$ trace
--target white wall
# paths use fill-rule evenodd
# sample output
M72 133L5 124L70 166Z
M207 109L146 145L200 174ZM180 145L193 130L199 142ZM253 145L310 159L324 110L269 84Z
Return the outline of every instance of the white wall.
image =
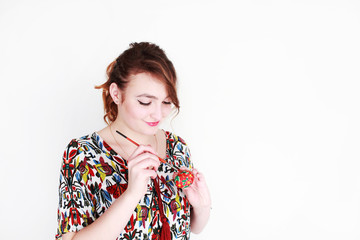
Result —
M56 227L57 187L62 152L71 138L82 136L104 127L101 93L92 87L105 81L105 67L134 41L149 41L157 43L165 50L177 69L180 82L181 113L173 122L172 130L185 139L190 146L195 164L207 177L213 200L212 216L208 226L201 235L193 235L192 239L298 240L307 239L360 239L360 201L359 149L360 139L360 83L360 2L339 0L265 1L145 1L67 1L26 1L2 0L0 4L0 97L1 219L0 229L1 239L53 239Z

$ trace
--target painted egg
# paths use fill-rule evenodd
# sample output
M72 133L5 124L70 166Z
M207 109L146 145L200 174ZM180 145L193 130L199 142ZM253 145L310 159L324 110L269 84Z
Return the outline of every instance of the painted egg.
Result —
M192 172L193 171L185 170L181 170L175 175L174 179L175 185L179 188L186 188L192 184L194 180L194 176Z

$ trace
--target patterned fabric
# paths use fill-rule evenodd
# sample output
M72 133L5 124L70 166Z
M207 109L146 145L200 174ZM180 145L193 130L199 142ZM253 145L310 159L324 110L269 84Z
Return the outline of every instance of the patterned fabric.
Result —
M120 196L127 188L128 174L127 162L112 149L95 131L94 133L71 141L65 149L60 173L58 223L56 239L61 239L62 233L78 231L93 222L109 208L114 200ZM172 180L174 170L162 163L158 170L158 176L160 181L161 199L164 208L164 212L169 222L172 238L185 240L190 238L190 205L182 190L177 188ZM124 230L117 239L149 239L153 240L158 239L162 224L160 220L158 198L154 186L153 180L149 179L147 192L139 202ZM165 132L166 136L166 161L178 167L184 166L192 169L189 150L184 140L169 132Z

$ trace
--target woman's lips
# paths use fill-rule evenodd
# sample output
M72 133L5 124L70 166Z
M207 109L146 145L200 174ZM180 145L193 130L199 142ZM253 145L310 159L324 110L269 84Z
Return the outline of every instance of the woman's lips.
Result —
M155 122L146 122L149 126L154 127L158 125L159 123L159 121Z

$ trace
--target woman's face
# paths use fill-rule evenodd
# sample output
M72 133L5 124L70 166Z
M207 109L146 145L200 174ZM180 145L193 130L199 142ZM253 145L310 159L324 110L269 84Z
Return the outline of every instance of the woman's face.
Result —
M170 98L168 95L165 85L152 75L148 73L138 73L129 77L129 82L124 92L122 92L124 102L119 101L118 108L118 118L131 130L141 134L151 135L155 134L162 120L166 118L170 113L172 109L172 103Z

